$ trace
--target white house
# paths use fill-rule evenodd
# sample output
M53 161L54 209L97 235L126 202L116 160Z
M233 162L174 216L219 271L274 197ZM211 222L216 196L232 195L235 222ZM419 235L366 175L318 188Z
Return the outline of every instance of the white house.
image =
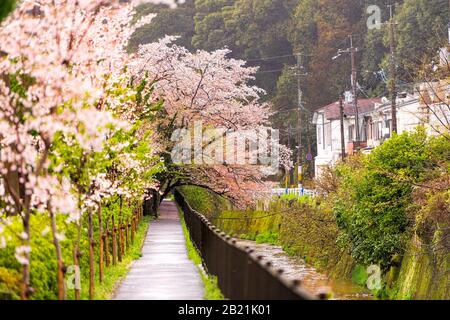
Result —
M424 125L430 134L437 134L444 131L448 131L450 127L450 86L447 81L424 83L415 87L412 93L399 93L397 100L397 125L399 134L405 131L412 131L419 125ZM344 104L344 137L346 154L351 154L357 149L367 152L378 146L391 137L392 125L391 103L388 99L358 99L359 113L360 142L355 142L355 112L351 101L347 98ZM319 176L325 167L333 165L340 159L342 154L341 141L341 128L339 102L336 102L318 109L314 116L314 124L316 125L318 153L315 159L315 168L316 176Z
M319 176L324 168L337 162L342 157L341 129L339 101L331 104L318 109L315 113L313 122L316 126L317 142L318 155L315 159L315 166L316 176ZM344 108L344 128L345 146L346 154L354 146L349 143L354 141L356 136L355 125L355 112L351 98L347 95L343 104ZM358 102L360 128L363 128L363 124L365 120L365 116L371 113L375 108L377 103L381 103L383 99L360 99ZM361 132L361 138L366 140L367 132Z

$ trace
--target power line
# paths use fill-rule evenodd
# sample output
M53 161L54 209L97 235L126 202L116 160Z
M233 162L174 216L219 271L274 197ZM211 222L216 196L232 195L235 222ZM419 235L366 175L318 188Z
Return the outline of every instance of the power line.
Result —
M258 74L265 73L274 73L283 71L283 69L279 69L275 70L271 70L263 71L259 71L255 72Z
M260 58L250 59L244 60L248 62L253 62L262 61L273 60L281 58L296 57L299 55L297 54L290 54L286 55L283 55L266 57ZM314 56L311 54L301 54L301 56Z
M274 56L261 58L255 59L250 59L244 61L250 62L263 61L279 59L280 58L295 57L295 55L291 54L287 55Z

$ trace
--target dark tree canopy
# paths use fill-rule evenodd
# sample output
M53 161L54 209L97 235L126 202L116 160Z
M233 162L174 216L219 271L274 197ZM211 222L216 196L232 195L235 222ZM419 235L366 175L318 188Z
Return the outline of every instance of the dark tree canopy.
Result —
M4 19L14 8L16 3L16 0L3 0L1 1L0 2L0 21Z

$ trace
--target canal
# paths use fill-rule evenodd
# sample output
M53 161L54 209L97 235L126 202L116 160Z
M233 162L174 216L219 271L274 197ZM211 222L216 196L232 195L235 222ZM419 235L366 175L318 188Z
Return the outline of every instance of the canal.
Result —
M287 279L294 280L300 280L303 286L309 291L314 294L324 293L322 292L333 292L332 299L337 300L369 300L373 299L373 295L366 289L353 283L351 280L337 280L329 278L327 275L318 271L313 267L308 265L302 259L298 258L290 257L281 247L267 244L259 244L253 241L242 240L238 240L238 245L242 247L247 247L255 251L256 254L264 257L264 259L272 262L274 268L283 270L283 274Z

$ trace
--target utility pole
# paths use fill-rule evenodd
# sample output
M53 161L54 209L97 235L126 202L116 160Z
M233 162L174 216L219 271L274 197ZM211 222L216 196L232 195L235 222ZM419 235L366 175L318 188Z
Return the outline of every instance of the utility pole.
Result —
M344 123L344 112L343 99L342 94L340 94L339 99L340 119L340 123L341 143L341 153L342 161L345 162L346 156L345 140Z
M302 160L302 129L301 131L302 125L302 111L301 113L302 106L303 92L301 86L302 63L302 59L301 54L297 54L297 70L298 74L297 75L298 97L298 114L297 131L298 151L297 155L298 175L298 184L301 185L302 183L302 175L303 171Z
M290 150L291 147L291 142L292 130L292 126L290 123L287 130L288 134L288 146Z
M292 126L293 125L289 124L288 131L288 146L290 150L292 146L291 140L292 138ZM292 169L289 169L286 173L286 186L290 185L291 181Z
M339 50L337 56L333 57L333 60L337 59L342 54L350 54L351 60L351 70L352 68L351 81L353 98L353 102L355 113L355 124L356 138L356 142L360 142L360 137L359 114L358 102L357 83L357 76L356 57L356 53L360 50L353 46L353 35L349 35L350 43L350 47L345 50Z
M389 88L391 95L391 103L392 125L392 133L398 133L397 116L397 90L396 83L397 77L396 54L396 40L395 36L396 28L396 24L394 20L394 14L393 10L395 5L388 5L390 12L389 32L390 42L390 75Z
M313 171L312 173L312 157L311 138L311 124L312 122L310 116L308 116L307 123L307 146L308 154L311 158L308 158L308 177L312 177Z
M353 47L353 37L354 36L350 35L350 47L349 49L351 57L352 79L352 83L353 101L355 112L355 121L356 137L356 141L360 143L360 137L359 116L358 100L357 87L357 71L356 67L355 56L356 52L358 52L358 49Z

